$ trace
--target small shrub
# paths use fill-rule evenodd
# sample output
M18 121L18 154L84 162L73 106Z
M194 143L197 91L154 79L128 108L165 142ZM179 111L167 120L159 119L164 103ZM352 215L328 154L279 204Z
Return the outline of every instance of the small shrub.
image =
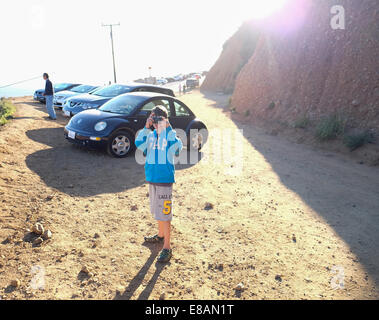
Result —
M344 132L345 124L345 122L340 116L336 115L331 115L320 120L320 121L316 129L316 137L320 140L324 141L325 140L329 140L335 138Z
M350 149L350 151L353 151L364 145L368 143L373 143L374 141L374 137L372 133L368 130L365 131L357 134L347 135L344 138L344 145Z
M246 110L244 114L246 118L247 117L250 115L250 110Z
M15 107L9 100L2 98L0 100L0 125L4 125L14 112L15 111Z
M268 107L270 109L274 109L275 107L275 102L271 102Z
M298 118L295 120L294 127L297 128L305 129L310 123L310 119L305 116Z

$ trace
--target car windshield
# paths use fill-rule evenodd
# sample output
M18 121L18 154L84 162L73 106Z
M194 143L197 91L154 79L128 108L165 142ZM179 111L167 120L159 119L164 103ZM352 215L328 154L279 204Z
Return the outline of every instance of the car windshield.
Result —
M80 85L71 89L72 92L81 93L86 93L92 90L97 87L87 85Z
M112 99L100 107L99 110L106 112L108 112L126 115L130 115L133 110L142 102L147 98L136 96L128 95L124 95L119 97Z
M55 84L54 86L54 90L64 90L70 86L71 86L71 84L65 83L58 83L60 84Z
M125 93L130 92L132 88L127 86L123 85L114 84L100 89L92 93L95 95L107 97L115 97L121 94Z

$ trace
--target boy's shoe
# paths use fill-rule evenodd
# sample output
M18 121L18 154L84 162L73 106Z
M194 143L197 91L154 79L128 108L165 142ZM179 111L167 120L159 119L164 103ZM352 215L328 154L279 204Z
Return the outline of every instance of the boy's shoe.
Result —
M145 242L152 243L157 243L162 242L164 241L164 237L160 237L157 235L153 235L155 236L145 236L144 238Z
M158 258L157 259L158 262L166 262L170 261L170 260L172 256L172 249L163 249L160 254Z

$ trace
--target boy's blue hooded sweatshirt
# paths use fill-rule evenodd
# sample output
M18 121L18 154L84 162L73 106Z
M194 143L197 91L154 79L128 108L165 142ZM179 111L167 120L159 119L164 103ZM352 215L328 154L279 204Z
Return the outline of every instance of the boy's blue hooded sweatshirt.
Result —
M169 126L159 134L159 139L156 130L152 131L149 129L145 128L139 132L135 141L135 144L137 148L143 151L146 156L145 169L146 181L154 183L175 183L175 177L174 156L179 154L183 147L182 141L176 136L176 131Z

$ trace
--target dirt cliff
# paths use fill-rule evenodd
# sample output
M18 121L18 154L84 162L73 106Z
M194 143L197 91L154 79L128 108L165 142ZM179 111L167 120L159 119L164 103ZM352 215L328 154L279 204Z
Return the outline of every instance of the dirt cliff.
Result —
M379 18L377 0L365 0L361 1L349 0L340 1L332 0L301 0L290 2L285 10L266 21L262 26L260 40L254 53L238 75L231 103L237 112L236 116L251 120L263 119L290 123L303 116L311 119L318 119L323 115L338 111L348 118L348 122L354 127L379 129L379 72L378 67L379 45ZM332 14L330 9L337 3L345 8L345 30L336 30L331 27Z
M227 93L232 93L234 88L235 81L242 67L248 62L254 51L259 37L259 32L251 22L245 22L233 36L225 42L221 55L213 67L212 67L202 85L201 89L205 91L219 91Z

